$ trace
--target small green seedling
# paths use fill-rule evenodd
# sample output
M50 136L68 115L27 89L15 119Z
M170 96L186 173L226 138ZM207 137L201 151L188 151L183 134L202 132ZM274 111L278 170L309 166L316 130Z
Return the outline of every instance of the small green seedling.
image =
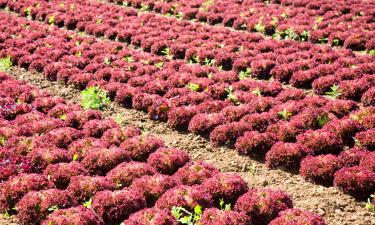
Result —
M0 146L4 146L5 144L6 140L4 136L0 136Z
M192 83L188 83L186 86L187 89L188 87L191 91L196 92L200 90L200 85L198 84Z
M279 22L278 18L276 17L272 17L272 19L271 23L273 26L277 26L277 25Z
M327 37L323 37L318 39L318 43L322 44L327 43L328 43L328 38Z
M40 204L36 204L38 205L34 205L36 206L34 207L36 212L40 212L41 210L41 205Z
M189 61L190 64L199 63L199 57L195 55L194 55L190 57L188 61Z
M215 60L214 59L206 58L204 60L204 65L211 66L213 66L215 62Z
M178 12L176 15L177 20L178 19L182 19L183 17L183 12Z
M224 43L220 43L216 45L220 48L224 48L225 46L225 44Z
M150 9L149 5L142 3L141 4L141 8L139 10L142 12L149 11Z
M338 85L335 84L331 87L330 88L331 91L325 93L325 94L327 97L335 99L341 95L342 95L342 92Z
M375 198L375 195L370 195L370 199L369 197L368 200L365 206L365 208L369 211L375 211L375 205L372 204L371 199L371 198Z
M69 8L71 12L73 12L75 8L75 5L74 4L70 4Z
M96 18L96 24L102 24L102 19L100 18Z
M130 71L135 71L135 69L136 69L134 65L131 65L127 67L127 70Z
M276 31L272 36L273 39L277 40L281 40L282 38L281 32L280 31Z
M53 212L59 210L59 209L58 205L54 205L48 208L49 213L50 212Z
M117 188L120 189L124 186L123 185L121 182L117 182L116 185Z
M238 101L238 97L234 94L234 88L231 86L230 86L224 90L227 92L227 99L234 103L234 104L238 105L241 103Z
M91 197L89 200L83 203L83 206L87 208L91 208L92 206L93 199Z
M166 47L161 51L161 53L162 55L168 57L166 58L172 59L173 57L171 53L170 52L170 48Z
M179 7L180 7L179 3L175 3L171 6L170 11L172 13L176 13L176 11L178 8ZM178 15L178 12L177 13Z
M243 51L244 49L244 47L242 46L240 46L236 48L237 49L234 51L238 53Z
M202 3L203 8L204 7L206 7L211 6L215 4L214 0L208 0Z
M166 17L172 17L174 15L169 12L163 15Z
M16 103L16 105L19 105L24 103L22 100L17 98Z
M120 113L116 114L112 117L114 121L118 124L120 124L120 125L125 123L126 119L123 113Z
M25 10L24 8L24 11L26 15L27 19L32 19L31 15L31 11L32 9L30 5L29 8L28 6Z
M323 114L323 115L318 117L318 123L319 127L323 127L324 125L330 121L329 115L327 114Z
M164 64L164 62L159 62L154 64L157 68L162 69Z
M219 205L221 210L226 211L230 211L231 209L231 204L229 203L227 204L225 203L223 198L222 197L219 201Z
M10 56L6 56L8 57L2 58L0 60L0 71L5 71L9 69L11 66L12 68L12 61Z
M161 50L161 54L164 56L166 56L170 55L170 49L167 47L166 47Z
M78 154L74 154L72 158L73 161L77 161L79 156Z
M241 30L246 30L247 28L247 24L242 24L240 27Z
M79 52L75 52L77 53L75 54L77 57L81 57L82 56L82 52L81 51L77 51Z
M110 65L111 64L111 60L110 59L106 57L106 59L105 57L103 63L106 65Z
M148 65L150 65L151 62L148 60L138 60L142 63Z
M281 14L281 16L284 20L285 19L289 17L289 13L287 12L285 12Z
M129 63L130 63L134 62L134 60L132 56L126 56L122 59L125 61Z
M324 19L324 17L320 16L318 16L315 20L316 23L319 23L323 21Z
M239 74L239 78L240 80L244 80L248 78L251 78L252 72L251 68L246 68L246 70L244 71L240 71Z
M10 218L10 214L9 214L8 210L4 210L6 211L2 214L2 217L5 219L9 219Z
M95 87L93 86L86 89L81 92L81 103L83 108L86 109L94 109L96 110L105 108L110 102L110 100L107 96L107 93L99 87Z
M178 207L174 206L171 211L172 215L176 218L176 220L182 224L191 225L197 225L199 220L201 219L202 213L202 208L200 205L196 205L193 212L188 211L188 210L183 207Z
M49 16L48 20L48 24L53 25L55 22L55 17L56 16L53 15Z
M287 110L285 107L282 111L278 112L278 115L282 117L281 118L285 120L289 120L290 118L290 117L294 114L288 111Z
M286 38L294 40L298 40L299 39L299 35L291 28L287 29L284 31L285 37Z
M254 27L255 31L262 33L265 33L265 27L266 29L265 25L262 24L262 21L259 21Z
M66 120L67 115L65 114L63 114L59 116L59 120L60 119L64 121Z
M307 41L309 39L309 35L310 35L308 31L306 30L305 30L300 34L299 35L299 41Z
M353 138L354 140L355 145L359 147L363 146L362 145L362 143L360 142L361 141L356 138Z
M335 38L332 40L332 46L339 46L341 41L339 40L341 39Z
M252 91L251 92L251 93L256 95L260 97L261 96L262 96L261 92L259 88L257 88Z

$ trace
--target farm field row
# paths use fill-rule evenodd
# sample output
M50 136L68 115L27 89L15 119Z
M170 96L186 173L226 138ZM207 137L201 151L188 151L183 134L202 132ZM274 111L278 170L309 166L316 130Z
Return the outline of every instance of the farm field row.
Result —
M186 0L165 1L149 0L140 1L136 0L107 0L116 4L133 7L141 11L152 11L165 15L187 20L192 20L213 25L219 24L239 30L244 30L250 32L256 32L271 36L276 39L290 39L300 41L309 41L313 43L323 44L327 43L332 46L339 46L354 50L366 50L374 55L375 45L374 34L375 36L374 3L371 1L346 0L324 1L267 1L247 0L243 1L233 0L198 0L194 1Z
M138 127L144 135L150 134L164 141L165 145L175 148L182 149L191 156L192 160L202 160L215 166L222 172L234 172L240 174L250 187L261 188L268 188L282 190L290 196L293 201L294 207L304 209L322 216L328 224L345 224L349 225L354 223L369 225L375 213L368 209L369 204L365 201L360 201L332 186L324 186L306 181L298 174L278 169L269 169L263 161L255 158L244 155L240 155L235 149L229 146L219 146L215 145L203 136L194 134L187 131L177 130L171 127L165 122L148 119L147 113L130 108L126 108L112 100L107 106L101 109L103 118L111 118L123 126L129 126ZM7 71L14 77L34 85L43 90L47 91L53 95L64 98L67 101L82 105L82 92L71 85L67 85L61 82L48 80L41 73L34 71L28 71L17 66L13 66Z
M45 92L22 81L16 80L7 74L0 72L2 141L1 160L0 211L7 214L15 213L20 224L111 224L125 220L123 224L177 224L178 218L175 213L184 213L177 210L187 210L200 216L199 224L251 224L282 224L293 221L313 222L317 224L326 224L322 218L314 214L298 209L292 209L293 203L289 196L281 191L268 188L249 188L246 183L237 173L221 173L213 166L202 161L193 161L183 150L166 147L161 140L150 135L143 135L139 129L134 127L121 127L114 120L103 118L100 111L82 109L79 105L67 102L61 98L52 96Z
M95 1L84 1L72 0L66 1L63 5L58 0L37 2L25 0L15 2L10 0L1 5L30 19L40 20L50 24L61 26L91 35L113 39L126 43L145 52L149 52L156 56L163 56L165 62L174 59L179 63L207 66L206 74L198 74L202 76L221 74L231 81L242 80L249 78L264 80L271 79L285 83L297 88L308 89L312 88L316 93L321 94L331 91L332 86L338 86L342 92L340 98L360 101L362 94L371 87L371 83L367 82L368 75L374 74L375 68L372 55L363 56L354 54L352 51L343 49L333 49L329 47L288 40L282 41L264 39L259 35L255 34L234 32L222 27L211 27L170 18L165 18L152 13L140 14L135 10ZM136 57L129 57L128 61L137 61Z

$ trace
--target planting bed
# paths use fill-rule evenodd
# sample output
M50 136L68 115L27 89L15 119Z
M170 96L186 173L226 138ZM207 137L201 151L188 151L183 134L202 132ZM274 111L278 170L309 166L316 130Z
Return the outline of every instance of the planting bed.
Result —
M168 16L173 15L179 18L207 23L212 25L219 24L239 30L245 30L251 32L257 32L272 36L277 39L287 38L302 41L310 41L314 43L328 43L333 46L343 46L350 49L357 50L366 50L370 51L375 49L375 31L374 8L375 6L373 1L359 1L355 0L351 1L346 0L328 1L298 1L282 0L260 1L246 0L242 1L234 0L200 0L192 1L188 0L168 1L161 1L147 0L143 1L133 0L107 0L110 2L134 7L144 11L152 11L163 14Z
M68 0L62 6L58 0L36 2L28 0L14 1L4 1L2 6L31 19L39 20L100 37L105 37L127 43L144 51L165 56L165 60L169 58L176 59L195 64L215 66L206 71L197 75L203 76L212 73L213 78L218 73L225 71L226 79L233 81L233 76L239 75L243 79L250 77L258 79L267 79L272 78L278 81L286 83L298 88L308 89L312 87L319 93L325 93L333 83L344 89L352 85L359 86L361 75L374 73L374 64L371 56L356 56L352 51L344 50L334 50L326 46L321 46L289 40L281 41L265 39L261 35L238 32L234 32L224 27L214 27L182 21L172 18L167 18L150 13L139 13L135 10L95 1L86 1ZM350 93L345 93L341 98L352 99L360 99L361 91L357 88ZM137 62L139 58L133 56L125 61ZM143 62L149 61L143 58Z
M359 24L346 21L353 29L342 32L344 48L317 45L310 41L268 39L259 34L235 31L224 27L198 23L173 17L167 18L149 10L168 14L169 3L134 1L127 3L135 8L96 1L60 1L0 0L0 7L6 9L0 12L0 58L10 60L13 64L53 81L72 86L78 91L95 86L105 91L111 100L120 106L146 112L150 119L164 122L187 137L188 132L208 138L214 147L222 146L235 149L239 157L249 157L264 163L270 169L279 169L298 174L307 181L328 187L332 186L362 202L370 200L375 191L375 55L358 55L351 50L371 50L371 2L361 2L348 12L342 5L321 4L344 14L356 13ZM217 207L203 212L201 224L251 224L267 224L277 216L283 217L270 224L286 224L293 215L322 224L314 215L294 210L278 214L281 210L292 207L289 197L282 193L255 189L241 197L249 189L245 181L237 175L220 174L217 169L203 163L203 177L188 170L179 173L179 168L193 164L189 155L182 150L165 147L159 138L142 134L138 128L120 128L116 122L101 115L99 111L85 110L58 97L53 97L12 78L2 73L2 93L0 142L2 150L0 209L7 214L16 212L21 224L39 223L51 213L52 219L44 224L62 224L67 214L78 215L70 218L78 223L80 215L87 224L92 220L109 224L121 222L140 209L151 208L131 216L125 224L141 224L139 217L155 214L159 224L175 224L177 220L171 213L172 206L181 206L191 211L197 204L204 208ZM321 17L329 15L315 9L313 3L261 2L244 1L229 4L264 8L267 4L270 13L279 8L289 8L296 16L293 20L285 19L276 34L301 26L295 19L306 14ZM199 12L192 17L221 16L213 13L229 1L220 1L215 9L203 2L171 1L172 6L178 18L179 11L205 7L206 14ZM250 212L251 204L266 204L271 212ZM283 199L262 203L251 203L258 201L256 195ZM352 33L361 35L360 47L352 47ZM225 211L219 203L219 199L232 205L231 211ZM256 8L252 16L244 14L243 19L249 23L257 16ZM233 183L233 190L227 190L231 185L220 186L220 180ZM323 26L313 31L331 34ZM311 23L300 21L306 31ZM337 35L337 27L331 27L332 35ZM287 205L282 207L271 205L275 202ZM227 13L235 15L229 6ZM246 170L249 165L237 166ZM59 208L76 207L65 211ZM364 34L357 30L369 29Z
M127 224L154 224L148 215L153 215L161 220L155 224L178 224L170 211L173 206L182 206L186 209L193 209L196 204L204 207L201 224L214 224L211 220L223 224L249 224L250 220L257 224L276 224L281 220L290 220L288 214L295 214L296 218L308 221L320 221L319 224L325 224L324 220L316 215L296 209L287 210L293 207L292 201L288 195L278 190L267 188L249 188L243 178L234 173L222 173L215 167L202 161L194 161L181 149L164 147L163 141L149 134L145 135L137 127L122 127L111 119L103 118L100 112L92 110L84 111L80 106L70 103L59 97L54 97L43 91L24 82L16 80L7 74L0 72L2 104L1 118L2 130L1 167L0 206L3 213L15 213L20 224L110 224L123 221ZM234 206L232 210L220 209L219 199ZM253 205L259 205L261 211L255 210ZM286 211L278 217L278 212Z
M223 172L237 172L244 178L251 187L264 187L283 190L291 196L295 207L302 208L323 216L328 224L371 224L371 221L375 214L365 209L365 202L358 201L333 187L325 187L307 182L301 176L278 170L268 170L264 163L256 161L246 156L241 156L233 149L223 146L215 146L204 138L198 135L191 134L176 131L163 122L148 120L146 114L135 110L125 108L113 101L102 113L105 118L117 118L121 116L123 125L139 127L145 134L151 134L163 140L167 146L183 149L196 160L204 160L214 165ZM80 103L80 92L71 85L67 86L62 83L47 80L39 72L29 71L15 67L10 71L17 79L21 79L36 85L54 95L59 96L70 101Z

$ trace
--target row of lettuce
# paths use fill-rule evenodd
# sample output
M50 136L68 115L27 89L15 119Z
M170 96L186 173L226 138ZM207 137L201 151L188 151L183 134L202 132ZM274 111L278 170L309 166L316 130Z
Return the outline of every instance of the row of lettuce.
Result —
M247 0L243 1L231 0L196 0L192 1L188 0L167 1L147 0L107 0L110 2L116 3L121 5L134 7L141 11L153 11L168 16L174 16L181 19L190 20L207 23L211 25L219 24L239 30L245 30L249 32L256 32L271 36L276 39L290 39L300 41L309 41L313 43L322 44L327 43L332 46L342 46L349 49L356 50L366 50L375 54L374 23L374 3L370 1L347 0L323 1L319 0L309 1L273 0L269 1L255 0Z
M140 49L145 52L150 52L154 56L162 56L165 61L175 60L185 64L200 65L210 67L210 74L225 73L237 80L250 78L264 80L273 79L303 89L312 89L319 94L329 94L334 87L338 98L361 101L361 97L365 94L363 102L367 102L366 98L373 97L374 93L373 83L368 81L367 77L375 72L374 56L369 55L363 56L356 55L351 50L340 49L289 40L282 41L266 39L257 34L238 32L234 32L224 27L212 27L160 16L153 13L139 13L135 10L97 1L85 1L71 0L62 2L57 0L47 1L35 1L27 0L15 1L10 0L2 2L1 6L30 19L37 20L96 36L119 41ZM79 51L77 54L86 56L85 51ZM129 61L137 60L128 57Z

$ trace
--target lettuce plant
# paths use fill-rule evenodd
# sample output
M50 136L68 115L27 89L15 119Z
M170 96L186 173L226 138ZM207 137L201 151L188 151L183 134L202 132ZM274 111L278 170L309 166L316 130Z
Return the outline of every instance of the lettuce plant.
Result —
M103 90L98 87L89 87L81 92L81 97L82 101L81 104L84 109L96 109L96 110L105 108L110 102L110 100L107 96L107 93Z

